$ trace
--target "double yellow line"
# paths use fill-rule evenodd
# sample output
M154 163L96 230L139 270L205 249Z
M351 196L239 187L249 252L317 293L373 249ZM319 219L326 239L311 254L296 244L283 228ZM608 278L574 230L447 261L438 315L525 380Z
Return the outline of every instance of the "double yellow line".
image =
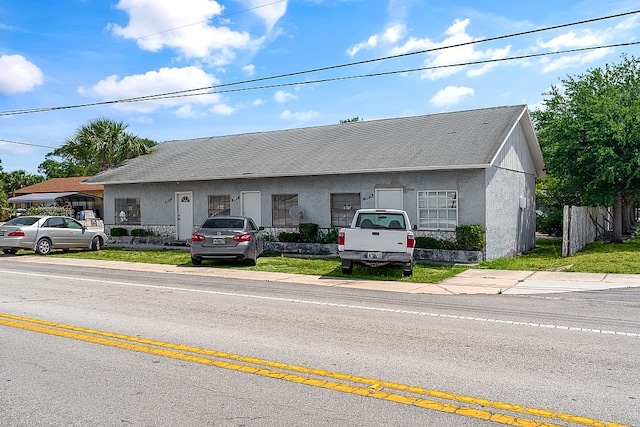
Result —
M458 394L364 377L265 360L218 351L164 342L52 322L0 313L0 325L134 351L222 368L347 393L473 418L491 421L500 424L522 427L562 427L551 422L563 422L563 426L574 424L596 427L631 427L615 422L606 422L579 416Z

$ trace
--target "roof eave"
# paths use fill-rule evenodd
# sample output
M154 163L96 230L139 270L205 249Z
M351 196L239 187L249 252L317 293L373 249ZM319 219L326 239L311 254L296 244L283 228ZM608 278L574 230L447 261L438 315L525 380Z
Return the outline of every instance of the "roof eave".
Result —
M95 184L110 185L133 184L140 184L174 182L210 181L221 180L246 179L255 179L308 176L347 175L399 172L418 172L474 169L487 169L491 164L471 164L469 165L460 165L405 167L384 168L349 170L327 171L304 171L292 173L277 173L248 174L219 176L212 176L204 178L165 178L161 180L122 180L124 181L106 180L93 183Z

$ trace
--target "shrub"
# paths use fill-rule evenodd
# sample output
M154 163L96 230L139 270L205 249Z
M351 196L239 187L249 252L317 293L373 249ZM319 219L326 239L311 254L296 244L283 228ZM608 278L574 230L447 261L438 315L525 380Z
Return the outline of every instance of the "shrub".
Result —
M456 242L447 240L442 240L441 242L443 246L443 249L448 250L455 250L459 249L458 245Z
M299 228L300 242L312 243L316 241L318 234L318 224L310 223L299 223Z
M28 215L66 216L73 217L74 215L74 209L66 208L58 206L52 206L44 207L40 206L38 207L32 207L28 208L25 214Z
M141 237L148 236L153 236L154 234L154 232L150 230L142 229L135 229L131 230L131 236Z
M328 244L338 244L338 239L339 229L335 227L327 228L327 231L319 230L317 238L317 243Z
M300 240L300 233L296 232L280 232L278 236L278 240L281 242L292 242L290 243L299 242Z
M416 237L416 248L427 249L443 249L444 247L443 243L439 240L435 238L427 236Z
M113 238L114 237L128 236L128 232L127 229L123 228L115 227L110 230L110 234Z
M456 227L456 243L459 249L464 250L482 250L485 246L484 233L483 228L479 225L463 225Z

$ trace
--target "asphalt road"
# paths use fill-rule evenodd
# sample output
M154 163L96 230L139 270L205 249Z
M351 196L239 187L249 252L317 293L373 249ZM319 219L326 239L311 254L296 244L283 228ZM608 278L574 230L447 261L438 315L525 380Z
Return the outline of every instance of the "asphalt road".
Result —
M392 426L597 425L598 421L640 426L640 288L540 296L494 295L424 295L174 274L11 262L11 257L0 257L0 424L12 426L117 426L336 426Z

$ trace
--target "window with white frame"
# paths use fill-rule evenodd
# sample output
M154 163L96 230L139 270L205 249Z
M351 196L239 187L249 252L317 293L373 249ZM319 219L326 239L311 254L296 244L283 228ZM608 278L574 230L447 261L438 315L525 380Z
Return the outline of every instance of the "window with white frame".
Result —
M275 227L297 227L299 224L299 218L295 218L290 215L290 209L298 205L298 194L277 194L272 196L272 225Z
M458 196L457 191L418 191L418 206L419 228L422 229L455 230L458 224Z
M208 215L209 217L217 215L230 215L230 195L208 195Z
M360 209L360 193L331 193L331 225L334 227L348 227L352 221L356 210Z

